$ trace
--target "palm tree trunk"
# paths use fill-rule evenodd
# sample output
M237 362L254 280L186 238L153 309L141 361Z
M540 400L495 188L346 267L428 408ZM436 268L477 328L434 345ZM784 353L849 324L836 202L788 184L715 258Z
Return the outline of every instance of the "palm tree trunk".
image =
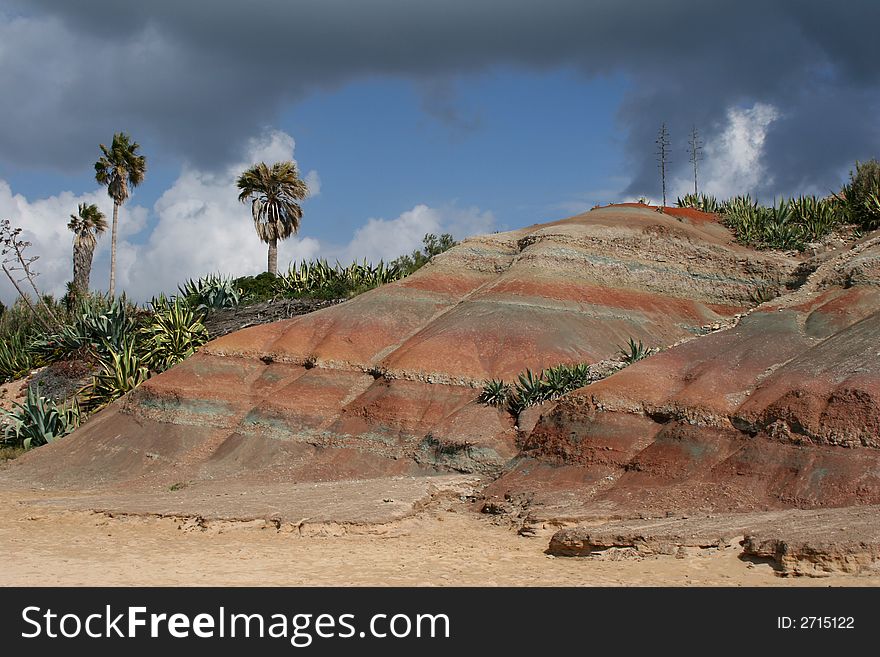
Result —
M95 247L94 243L84 249L84 257L82 267L83 293L88 293L90 289L90 277L93 261Z
M117 234L119 203L114 201L112 225L111 248L110 283L109 284L109 295L111 299L115 299L116 268L117 246Z
M78 291L81 277L82 275L80 269L81 255L80 253L81 249L76 238L73 243L72 266L73 267L72 274L73 287Z
M73 251L73 284L78 294L88 294L89 290L89 280L92 274L92 259L95 254L95 244L86 240L81 240L79 244L74 244Z
M268 252L268 272L277 275L277 238L273 238L269 241Z

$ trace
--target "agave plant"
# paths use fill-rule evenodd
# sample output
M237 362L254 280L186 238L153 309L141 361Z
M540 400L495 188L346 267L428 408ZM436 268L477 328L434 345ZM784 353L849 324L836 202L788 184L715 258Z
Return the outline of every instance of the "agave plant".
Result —
M42 361L37 353L32 351L30 341L24 332L19 330L0 341L0 382L5 383L25 376L32 370L41 365Z
M523 373L519 374L515 386L515 396L526 406L537 404L549 398L545 383L540 375L535 375L529 368Z
M759 305L774 299L780 295L776 287L765 285L760 285L750 292L750 299L755 305Z
M3 427L3 442L28 449L46 444L71 432L79 426L81 416L79 407L75 401L71 405L59 408L54 402L40 395L39 385L28 388L24 403L14 402L15 408L10 411L2 411Z
M85 305L81 307L79 315L73 323L65 325L58 331L36 340L32 346L34 352L48 359L55 359L67 357L79 351L89 351L93 353L107 355L110 351L117 350L128 340L135 327L135 320L131 316L124 300L118 298L102 308L100 304Z
M676 206L697 209L709 213L718 213L722 207L713 195L688 193L683 197L676 198Z
M541 378L543 382L543 392L547 399L555 399L566 393L571 389L572 379L570 369L564 365L559 365L544 370L541 374Z
M520 391L516 387L510 391L507 397L507 406L508 410L512 415L517 416L528 407L536 402L531 402L523 397Z
M641 360L645 358L651 354L652 350L644 345L640 339L637 343L633 338L629 338L627 345L619 347L618 355L621 361L629 365Z
M803 227L794 220L794 215L789 201L782 199L773 206L764 209L761 219L762 223L760 245L771 248L780 249L803 249L804 232Z
M294 263L286 273L281 276L281 286L286 295L332 296L346 296L399 279L403 275L399 267L393 265L389 266L382 262L375 266L370 264L365 260L361 263L356 262L344 267L339 261L332 267L325 259L311 262Z
M867 194L863 202L864 212L867 218L864 222L864 227L871 229L880 227L880 190L876 193L871 193Z
M567 393L589 385L592 381L589 364L582 363L578 364L561 364L543 370L540 374L536 374L529 369L518 375L516 383L512 386L501 381L493 379L486 382L478 399L481 403L498 406L506 404L508 409L512 414L517 415L524 409L547 400L556 399Z
M790 210L795 220L803 229L805 239L812 241L820 239L834 230L842 221L842 214L838 203L826 200L818 199L814 196L803 196L789 200Z
M138 354L133 340L126 343L118 350L112 350L100 359L101 370L94 376L92 384L81 391L84 399L84 404L92 411L111 402L134 389L149 378L150 374L148 366Z
M555 399L567 393L585 386L592 382L588 363L580 364L563 364L549 368L542 373L545 392L548 398Z
M492 406L502 406L507 402L510 391L510 385L501 380L492 379L485 384L478 398L478 402Z
M759 241L761 220L761 209L756 202L752 200L749 195L730 198L721 205L722 222L733 231L740 242L747 244L752 244Z
M178 286L179 293L190 305L198 310L216 310L237 307L241 301L241 292L234 284L231 278L224 277L219 274L211 274L195 280L189 278L182 286Z
M162 372L191 355L208 340L208 332L202 321L202 316L198 314L184 301L178 298L163 307L155 312L149 324L140 329L138 336L141 340L145 354L143 358L144 364L155 371Z

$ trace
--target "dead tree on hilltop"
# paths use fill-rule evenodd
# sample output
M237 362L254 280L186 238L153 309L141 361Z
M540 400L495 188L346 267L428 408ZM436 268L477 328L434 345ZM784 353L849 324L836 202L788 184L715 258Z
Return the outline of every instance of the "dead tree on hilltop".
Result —
M698 195L698 162L702 160L703 143L699 136L696 126L693 125L689 141L689 161L693 164L694 182L694 195Z
M22 290L19 284L23 279L16 280L12 272L21 271L33 290L37 300L44 308L49 318L57 325L58 321L36 286L34 280L38 273L33 270L32 265L40 256L26 256L24 252L32 243L18 239L23 229L19 227L13 228L9 220L5 219L0 222L0 256L2 256L2 269L28 307L35 318L46 328L50 328L44 319L40 317L27 294Z
M666 192L666 170L669 159L669 146L670 144L668 131L665 122L662 124L655 142L659 148L656 153L658 160L658 167L661 173L662 193L662 207L666 206L667 197Z

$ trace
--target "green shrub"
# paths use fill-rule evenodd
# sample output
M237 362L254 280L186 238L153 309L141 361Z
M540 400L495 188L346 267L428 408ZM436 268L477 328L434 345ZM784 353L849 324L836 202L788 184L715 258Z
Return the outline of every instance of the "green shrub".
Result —
M875 158L863 163L856 162L856 170L850 172L850 180L842 189L837 197L847 221L865 230L871 230L880 227L880 163Z
M0 317L0 342L10 336L19 333L29 337L32 337L46 330L46 326L51 325L49 317L41 305L35 305L33 312L22 299L18 298ZM36 312L38 319L34 317L34 311Z
M264 272L256 276L246 276L235 279L233 283L241 292L242 298L250 302L270 301L282 295L281 278L269 272Z
M411 274L429 262L434 256L444 252L457 245L451 234L444 233L438 237L436 234L426 234L423 239L423 246L421 250L415 250L410 254L401 256L390 262L391 266L397 268L402 274L403 277Z
M80 410L75 402L69 406L59 408L55 403L40 395L39 386L29 387L24 403L14 402L16 408L11 411L2 411L3 427L3 441L8 445L30 449L50 442L71 432L80 425Z

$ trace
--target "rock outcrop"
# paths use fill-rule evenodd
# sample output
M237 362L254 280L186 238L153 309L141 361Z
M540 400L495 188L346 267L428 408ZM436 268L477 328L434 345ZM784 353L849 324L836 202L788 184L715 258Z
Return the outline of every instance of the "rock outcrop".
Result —
M782 575L823 576L839 572L855 574L875 570L880 559L880 524L877 520L880 506L858 506L840 509L788 510L715 516L676 517L615 522L593 527L575 527L559 530L551 537L548 552L558 556L628 558L661 555L685 556L694 552L733 549L741 552L741 558L746 561L767 561Z

